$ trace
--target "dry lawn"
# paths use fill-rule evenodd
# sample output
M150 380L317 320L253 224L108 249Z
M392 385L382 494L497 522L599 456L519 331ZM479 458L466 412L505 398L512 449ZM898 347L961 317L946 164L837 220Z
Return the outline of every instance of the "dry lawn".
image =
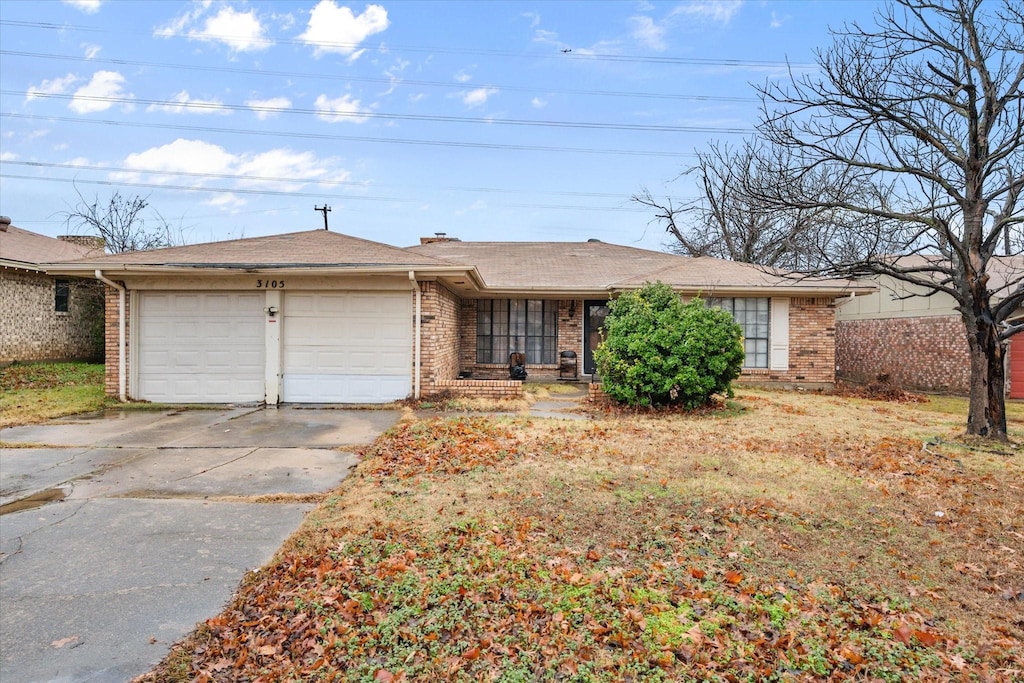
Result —
M961 417L923 403L901 404L814 394L744 391L720 409L695 415L596 412L591 420L573 422L514 417L408 418L369 449L355 473L312 514L271 565L250 576L229 608L203 624L144 680L526 681L1023 680L1024 671L1024 460L1016 448L964 442ZM1010 433L1021 439L1024 423L1013 421Z

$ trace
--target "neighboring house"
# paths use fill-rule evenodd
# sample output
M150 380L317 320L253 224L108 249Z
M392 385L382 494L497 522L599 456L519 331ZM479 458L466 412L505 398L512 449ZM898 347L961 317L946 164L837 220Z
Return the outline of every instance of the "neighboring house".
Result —
M969 394L970 360L965 328L953 296L912 285L888 276L876 276L866 280L879 288L875 293L840 302L837 312L837 374L838 378L859 382L886 381L906 389ZM1024 257L997 257L989 263L989 288L999 297L1000 290L1024 277ZM1024 334L1011 338L1007 373L1008 395L1012 398L1024 398ZM900 265L913 266L917 260L924 264L925 257L903 257Z
M593 373L592 354L609 299L656 279L668 283L684 296L703 295L730 309L746 330L747 359L744 379L827 386L834 381L835 298L873 291L870 286L845 281L791 280L767 274L752 266L709 258L691 258L592 241L584 243L476 243L426 237L420 246L400 248L321 230L312 231L114 255L49 265L49 272L62 275L93 275L107 283L107 392L127 398L169 402L381 402L450 390L482 396L521 392L521 383L509 380L508 357L511 352L525 352L530 379L558 378L561 351L576 352L582 376Z
M103 357L102 319L103 315L102 295L94 279L48 275L39 264L103 254L102 243L91 237L66 236L56 239L14 227L8 217L0 217L0 363L41 360L97 360Z

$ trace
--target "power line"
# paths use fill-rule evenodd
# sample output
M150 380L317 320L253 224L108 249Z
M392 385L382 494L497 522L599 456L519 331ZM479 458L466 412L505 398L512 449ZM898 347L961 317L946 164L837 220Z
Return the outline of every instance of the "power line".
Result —
M374 119L452 123L467 123L495 125L606 130L618 130L642 132L660 132L742 134L752 133L752 129L704 126L684 126L547 120L508 119L485 117L474 117L414 114L383 113L366 111L346 112L300 108L254 107L244 105L201 102L181 102L167 100L50 93L27 91L0 90L0 94L52 99L77 100L115 104L138 104L159 107L169 107L202 110L258 111L296 115L314 115L344 118L354 120L370 118Z
M93 64L101 64L209 72L244 74L249 75L375 83L391 86L406 85L464 90L469 86L463 83L417 80L399 78L391 79L311 72L284 71L203 65L193 65L108 58L89 58L84 56L62 55L4 50L0 50L0 56L11 56L85 62ZM734 103L756 103L757 98L622 91L567 89L553 89L489 83L477 83L472 87L493 87L504 91L618 97L661 99Z
M206 173L118 167L81 164L7 160L0 160L0 165L10 165L49 169L85 170L91 171L129 173L178 177L190 177L202 179L224 179L251 182L271 182L312 184L330 186L343 186L366 187L370 184L363 182L309 178L293 178L216 173ZM440 191L451 191L502 194L521 194L527 191L507 188L443 186L436 188L419 188ZM530 192L543 195L602 198L622 198L620 193L608 193L539 190ZM374 183L373 187L404 189L400 186Z
M122 126L210 133L269 136L291 138L394 144L523 151L660 157L695 157L695 153L683 152L611 149L492 143L356 136L289 131L270 131L222 127L156 123L150 122L51 116L0 112L0 117L19 119L81 124Z
M278 190L238 188L225 188L190 186L155 183L127 182L87 179L40 177L4 173L0 171L0 178L62 183L95 185L113 187L132 187L136 188L201 192L232 195L254 195L328 199L344 201L353 200L400 203L411 203L419 200L395 197L360 195L326 195L322 193L293 192ZM635 213L646 212L646 208L574 205L508 204L499 203L494 206L506 208L547 209Z
M389 43L385 45L388 52L416 52L518 58L571 60L576 61L599 61L698 66L772 68L805 68L816 66L812 64L790 63L782 61L627 55L607 53L594 53L583 50L571 52L538 53L493 49L406 45ZM15 20L0 20L0 26L8 26L63 31L76 31L96 33L114 33L112 29L89 26ZM312 43L297 39L277 38L260 40L269 46L275 44L315 46L321 48L336 48L352 51L359 49L376 49L361 43L323 41ZM243 37L224 34L204 34L204 39L219 39L224 41ZM130 30L127 34L152 36L155 32ZM189 37L172 34L163 37ZM120 36L127 32L117 31Z

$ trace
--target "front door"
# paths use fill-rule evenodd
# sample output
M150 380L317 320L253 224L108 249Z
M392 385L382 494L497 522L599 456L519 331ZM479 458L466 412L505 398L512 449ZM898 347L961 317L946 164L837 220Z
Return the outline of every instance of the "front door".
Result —
M584 362L583 373L593 375L597 373L593 353L602 340L602 331L605 319L608 313L608 301L584 301L585 312L584 325Z

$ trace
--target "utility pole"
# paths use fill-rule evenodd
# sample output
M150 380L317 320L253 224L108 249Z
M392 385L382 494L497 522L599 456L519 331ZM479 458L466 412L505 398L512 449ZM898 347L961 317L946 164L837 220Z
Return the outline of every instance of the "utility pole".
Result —
M328 222L327 213L331 211L331 207L325 204L323 207L314 206L314 209L319 212L323 213L324 221L324 230L328 230Z

